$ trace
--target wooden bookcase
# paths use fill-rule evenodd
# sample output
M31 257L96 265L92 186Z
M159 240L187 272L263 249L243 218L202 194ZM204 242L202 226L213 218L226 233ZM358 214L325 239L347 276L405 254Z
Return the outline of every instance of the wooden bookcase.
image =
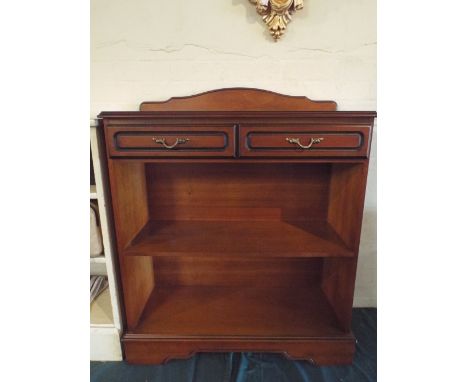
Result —
M255 89L223 89L185 98L175 98L165 102L144 102L138 112L104 112L98 117L105 136L125 318L123 337L126 360L136 363L161 363L173 358L185 358L196 352L239 351L278 352L295 359L306 359L320 365L352 363L355 341L350 329L352 306L370 147L375 112L337 112L333 101L318 102Z

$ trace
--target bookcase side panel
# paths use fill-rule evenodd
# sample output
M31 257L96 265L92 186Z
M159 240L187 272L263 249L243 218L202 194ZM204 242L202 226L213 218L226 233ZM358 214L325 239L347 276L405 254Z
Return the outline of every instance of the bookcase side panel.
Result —
M332 169L332 175L330 180L328 214L328 221L339 236L343 239L347 246L357 254L359 249L359 245L363 213L366 185L368 165L368 161L357 164L333 164Z
M123 250L148 221L148 213L145 166L143 162L135 162L115 160L109 160L109 170L115 226L120 268L120 273L123 289L124 304L126 313L126 324L129 329L134 328L137 324L149 297L155 285L152 261L151 257L141 257L127 258L122 255Z
M351 328L351 320L356 272L364 204L368 166L368 161L358 164L333 164L330 185L328 216L328 222L343 240L350 250L354 251L354 257L346 259L340 258L332 258L324 259L322 278L322 289L327 297L335 312L342 329L348 332Z

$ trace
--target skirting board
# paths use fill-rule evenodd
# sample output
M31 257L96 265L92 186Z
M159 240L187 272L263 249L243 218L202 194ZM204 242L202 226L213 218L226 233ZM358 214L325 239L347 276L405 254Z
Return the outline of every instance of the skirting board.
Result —
M122 361L122 351L120 339L118 331L115 327L91 327L90 332L90 361Z

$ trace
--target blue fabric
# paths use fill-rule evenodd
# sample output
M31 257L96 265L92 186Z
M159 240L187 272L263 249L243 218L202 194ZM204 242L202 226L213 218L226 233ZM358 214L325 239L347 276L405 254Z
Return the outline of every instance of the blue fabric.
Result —
M210 353L198 354L187 360L174 360L164 365L145 366L135 365L130 365L125 362L91 362L91 382L260 382L336 382L373 382L377 380L376 359L376 343L377 315L376 309L353 309L353 331L357 339L357 348L353 364L349 366L316 367L305 361L290 361L280 355L255 353Z

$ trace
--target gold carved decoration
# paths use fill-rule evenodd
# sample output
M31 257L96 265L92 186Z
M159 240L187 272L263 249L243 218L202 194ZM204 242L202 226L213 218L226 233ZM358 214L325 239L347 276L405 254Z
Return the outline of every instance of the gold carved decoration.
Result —
M291 21L291 16L295 11L303 8L303 0L249 0L251 3L256 5L257 12L262 16L269 29L270 33L276 41L284 34L288 23Z

